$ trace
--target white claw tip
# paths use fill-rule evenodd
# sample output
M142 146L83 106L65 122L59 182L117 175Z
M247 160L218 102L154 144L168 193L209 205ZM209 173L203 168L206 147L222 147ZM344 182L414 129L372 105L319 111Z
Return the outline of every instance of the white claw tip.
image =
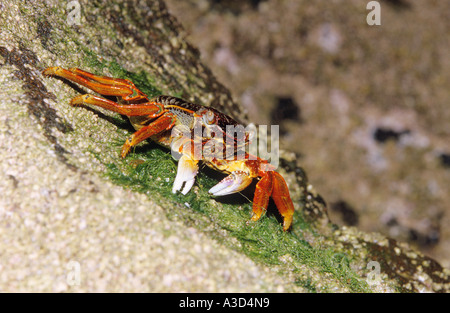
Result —
M242 171L234 171L230 175L226 177L220 182L209 190L209 193L217 196L221 196L230 194L238 192L244 189L251 183L252 179L248 174Z

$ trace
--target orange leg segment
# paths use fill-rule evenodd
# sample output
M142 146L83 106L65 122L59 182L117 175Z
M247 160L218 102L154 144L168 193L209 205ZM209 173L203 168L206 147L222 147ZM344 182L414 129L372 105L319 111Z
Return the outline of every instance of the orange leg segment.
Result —
M266 212L269 201L270 195L272 194L273 186L272 172L267 172L256 185L255 193L253 203L253 214L251 218L252 221L256 221L260 219L261 215Z
M124 158L128 153L132 146L134 146L146 139L163 131L171 129L175 124L176 120L176 116L169 112L167 112L148 125L144 126L128 138L122 148L121 157Z
M80 95L72 99L70 104L73 106L78 106L82 104L88 104L97 106L123 115L130 116L146 116L149 118L154 118L159 116L164 113L164 108L162 104L155 102L149 102L137 104L127 105L119 104L113 101L104 98L88 94Z
M293 218L294 208L286 182L280 174L274 171L267 171L265 174L257 184L256 187L253 206L253 214L251 220L255 221L259 220L261 216L267 209L269 197L272 197L277 207L279 212L283 218L283 230L286 231L290 228Z
M101 76L95 75L76 68L66 69L59 67L51 67L44 70L42 74L61 77L77 83L90 89L102 95L122 97L126 101L148 99L145 94L140 91L131 81L124 79Z
M280 174L276 172L272 172L273 174L273 184L272 197L277 207L279 212L282 216L284 220L283 225L283 229L284 231L288 230L291 225L293 219L294 209L293 203L290 197L288 187L284 179Z

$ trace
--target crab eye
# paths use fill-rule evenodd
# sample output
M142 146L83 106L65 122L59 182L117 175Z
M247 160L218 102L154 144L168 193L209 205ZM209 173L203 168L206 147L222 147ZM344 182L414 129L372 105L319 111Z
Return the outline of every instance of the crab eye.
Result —
M205 123L210 125L214 123L215 121L215 114L211 111L209 110L203 115L203 119Z

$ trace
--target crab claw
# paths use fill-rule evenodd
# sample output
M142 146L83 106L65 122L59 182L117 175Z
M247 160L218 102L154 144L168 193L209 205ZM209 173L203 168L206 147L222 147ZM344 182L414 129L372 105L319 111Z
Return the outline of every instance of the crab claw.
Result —
M230 194L238 192L244 189L252 182L252 178L244 171L234 171L213 187L207 192L216 196L221 196Z
M178 168L172 191L174 193L180 190L183 195L188 193L192 187L195 181L195 177L198 172L198 164L197 166L198 161L192 159L186 155L182 155L178 163Z

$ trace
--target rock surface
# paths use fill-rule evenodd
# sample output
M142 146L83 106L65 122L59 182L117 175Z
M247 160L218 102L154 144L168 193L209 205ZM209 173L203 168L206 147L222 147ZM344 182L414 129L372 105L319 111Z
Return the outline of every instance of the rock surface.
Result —
M0 98L0 194L0 291L139 291L162 292L192 291L213 292L389 291L449 291L449 273L436 262L403 244L376 234L363 233L353 228L338 228L330 223L323 200L308 183L304 172L286 152L283 162L286 178L291 188L298 213L291 233L282 233L274 217L264 218L259 224L247 227L239 222L223 221L227 206L214 200L203 200L199 210L191 208L195 201L179 203L158 193L139 192L119 184L104 174L117 162L120 146L129 131L119 118L105 112L69 107L68 100L84 90L59 80L44 78L40 71L49 66L78 67L108 75L131 74L156 93L176 94L188 100L210 105L246 120L242 107L231 100L230 94L201 62L197 51L185 40L181 26L167 11L162 1L92 1L69 8L57 1L2 1L0 15ZM197 187L191 196L202 198L203 192ZM159 176L153 180L167 187L168 183ZM266 252L271 243L277 250ZM253 228L259 237L251 237ZM122 177L129 178L123 169Z

